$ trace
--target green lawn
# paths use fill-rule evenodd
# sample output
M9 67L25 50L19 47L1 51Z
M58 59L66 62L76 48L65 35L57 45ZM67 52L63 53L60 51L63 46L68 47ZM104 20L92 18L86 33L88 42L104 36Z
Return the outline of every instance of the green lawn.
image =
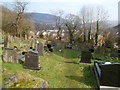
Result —
M19 80L19 82L10 84L7 85L8 88L39 88L45 80L46 81L47 81L49 85L48 89L49 88L96 88L96 83L95 78L90 70L90 66L92 66L94 61L93 59L91 64L85 64L79 63L80 59L81 58L78 58L81 52L82 51L66 49L61 52L57 52L55 49L54 52L52 55L48 53L47 52L44 56L40 56L39 58L39 62L41 66L41 68L39 71L35 71L26 69L24 69L22 65L18 63L1 63L1 60L0 63L1 67L2 65L2 69L0 70L6 69L7 71L8 72L4 72L2 76L3 84L5 81L5 77L9 75L14 75L18 76ZM100 61L111 61L103 57L100 58L104 59ZM13 43L9 46L12 47L17 44ZM99 56L96 52L95 55L96 57ZM1 53L2 52L1 48L0 51ZM23 43L22 40L21 43ZM24 48L26 47L21 47Z
M52 56L47 56L47 55L43 57L40 57L40 62L42 67L41 71L37 72L31 72L29 73L37 77L41 77L47 81L48 81L50 89L51 88L95 88L95 84L92 74L89 69L89 67L90 65L83 64L79 64L79 58L73 58L73 56L78 56L80 52L79 51L71 50L64 50L63 53L57 52L57 54L53 54Z
M7 75L11 75L15 74L19 76L23 74L28 75L30 75L32 77L39 79L39 78L44 80L48 82L49 86L49 88L94 88L96 87L95 80L92 73L90 71L90 65L86 64L79 64L80 59L75 57L78 57L80 53L80 51L72 50L67 50L67 49L62 52L63 53L59 52L55 52L53 55L49 55L48 53L43 56L40 56L39 59L40 64L42 68L40 69L42 70L36 71L28 70L23 68L22 65L15 63L9 64L11 63L3 63L3 68L7 69L8 71L5 73L3 73L3 81L4 83L4 79ZM22 85L25 83L24 87L28 87L33 83L31 82L26 80L25 82L21 81L22 83L19 82L18 84L9 86L7 87L23 87ZM42 81L37 81L36 79L36 83L40 82L38 83L40 84L39 87L40 87ZM27 84L29 83L30 85Z

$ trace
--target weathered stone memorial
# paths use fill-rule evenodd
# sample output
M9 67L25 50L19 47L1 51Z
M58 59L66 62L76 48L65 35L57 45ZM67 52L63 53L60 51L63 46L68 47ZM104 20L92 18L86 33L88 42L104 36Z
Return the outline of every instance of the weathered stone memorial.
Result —
M44 46L40 41L37 45L37 49L38 53L39 56L43 56L44 54Z
M30 51L26 53L25 56L25 63L24 68L29 69L35 70L39 70L40 68L38 58L38 53L33 51Z
M95 76L96 76L99 88L102 86L105 86L110 87L108 86L113 87L120 87L120 63L116 63L106 62L100 62L96 61L94 62L94 66Z
M82 51L81 54L81 59L80 63L91 63L91 61L92 55L90 51Z
M2 58L3 62L18 62L18 61L17 58L18 60L18 55L15 49L9 48L4 48L3 51L3 57Z

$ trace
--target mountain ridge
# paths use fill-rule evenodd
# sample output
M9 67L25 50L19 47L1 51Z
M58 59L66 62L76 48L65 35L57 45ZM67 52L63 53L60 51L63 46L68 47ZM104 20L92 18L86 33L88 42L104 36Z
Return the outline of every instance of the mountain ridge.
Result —
M32 15L28 18L31 18L29 19L36 23L49 24L53 25L54 27L55 25L55 19L57 16L51 14L45 13L39 13L30 12L25 14ZM111 28L117 26L118 24L118 22L117 21L107 20L106 23L107 26ZM63 18L63 20L64 20L64 19Z

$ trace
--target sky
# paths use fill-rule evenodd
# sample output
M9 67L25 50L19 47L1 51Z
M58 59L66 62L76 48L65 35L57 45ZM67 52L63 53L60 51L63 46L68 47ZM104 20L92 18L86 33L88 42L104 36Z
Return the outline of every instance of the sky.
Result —
M108 19L113 21L117 21L118 19L118 4L119 0L22 0L25 1L29 2L29 3L27 7L27 12L31 12L42 13L47 13L51 14L52 12L57 10L60 9L64 10L66 13L70 13L77 14L83 6L100 6L104 8L104 9L108 11L109 18ZM12 2L15 0L1 0L1 2Z

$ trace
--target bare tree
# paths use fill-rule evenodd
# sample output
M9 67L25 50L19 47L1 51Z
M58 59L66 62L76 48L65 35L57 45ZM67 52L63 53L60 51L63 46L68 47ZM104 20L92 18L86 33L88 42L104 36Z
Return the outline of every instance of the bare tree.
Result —
M19 28L19 24L20 26L21 21L24 17L24 13L26 8L26 6L28 3L27 2L17 1L15 3L15 8L14 9L17 14L16 13L15 21L14 25L16 34L14 35L18 36Z
M92 37L91 32L92 32L92 28L94 20L94 8L90 7L88 7L87 15L87 19L88 29L88 43L90 43Z
M94 20L93 16L94 18L94 8L92 7L83 6L80 11L79 15L82 20L83 36L84 36L83 42L84 41L85 43L88 39L88 42L90 42L91 36L92 24Z
M69 35L70 43L73 43L74 38L74 34L77 30L78 26L79 28L80 22L80 18L77 16L72 14L68 14L65 18L65 26L67 27Z
M85 43L86 39L86 23L87 21L86 20L87 16L86 11L86 7L83 7L80 12L80 16L82 20L83 33L85 34L83 34L84 38L83 40Z
M23 12L25 12L25 8L27 8L24 6L28 5L24 2L17 2L13 3L15 6L14 11L11 10L5 7L2 8L2 19L3 17L2 22L2 31L3 29L4 33L9 34L13 36L18 36L25 37L25 34L28 36L29 31L32 30L32 31L35 30L34 27L33 23L27 18L25 13ZM9 4L11 4L10 2Z
M99 44L98 43L98 36L100 33L101 25L105 20L106 22L107 17L108 19L107 11L105 10L101 7L97 7L95 11L96 13L96 17L95 15L96 19L96 27L95 40L95 45Z
M48 24L36 23L34 23L35 25L36 30L39 31L45 31L49 30L54 29L52 25Z
M58 30L57 35L58 40L61 40L62 37L61 36L63 28L64 22L63 18L64 12L63 10L58 10L55 12L53 13L57 16L54 18L56 26L55 24L55 26Z

